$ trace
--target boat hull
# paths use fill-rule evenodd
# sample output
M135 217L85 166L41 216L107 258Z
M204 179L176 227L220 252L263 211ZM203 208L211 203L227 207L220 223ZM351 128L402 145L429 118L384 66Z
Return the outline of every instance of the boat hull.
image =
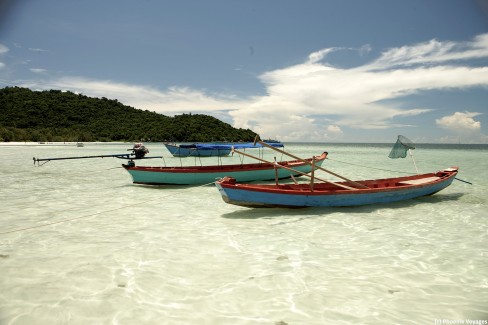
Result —
M233 149L260 148L263 148L263 145L275 148L284 146L281 142L265 143L261 142L259 143L214 143L216 144L208 143L180 144L180 145L165 143L164 145L173 156L178 157L182 157L197 156L201 157L222 156L227 156L231 153Z
M351 190L343 189L326 184L316 184L311 192L309 184L301 185L281 185L277 186L271 185L236 184L233 180L225 179L215 183L224 201L230 204L248 207L328 207L355 206L396 202L434 194L450 185L457 174L457 168L452 168L440 172L415 176L380 180L358 181L369 187L365 189L355 189Z
M165 184L180 185L200 185L214 182L218 179L228 176L235 178L240 182L261 181L276 179L276 172L279 179L287 178L300 175L299 174L282 168L275 169L273 164L261 163L256 163L252 164L224 165L213 166L177 167L150 167L122 165L131 176L134 184L161 185ZM312 169L311 165L298 161L287 161L280 164L303 173L309 173ZM315 162L316 166L321 166L326 156L325 154L317 158Z

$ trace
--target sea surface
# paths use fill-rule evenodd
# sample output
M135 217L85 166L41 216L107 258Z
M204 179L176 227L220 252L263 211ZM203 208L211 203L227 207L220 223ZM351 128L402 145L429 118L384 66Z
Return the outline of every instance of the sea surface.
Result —
M46 158L127 153L133 144L87 144L82 149L72 145L2 145L0 168L0 324L268 324L273 325L316 324L467 324L473 320L487 325L488 312L488 145L417 145L413 156L420 172L435 171L452 166L460 166L460 172L451 186L435 195L392 204L345 208L251 209L225 204L213 184L201 186L142 186L133 184L129 174L120 167L124 160L109 158L51 161L39 167L33 164L33 157ZM310 157L328 150L329 158L322 166L352 179L366 179L392 177L416 172L411 158L391 159L387 157L393 144L351 144L285 143L285 149L301 157ZM145 160L137 164L158 166L165 165L217 164L218 158L172 158L161 143L148 143L150 155L163 155L164 159ZM267 159L287 159L276 152L255 153ZM240 162L239 156L221 158L223 163ZM329 178L328 174L319 171L318 176Z

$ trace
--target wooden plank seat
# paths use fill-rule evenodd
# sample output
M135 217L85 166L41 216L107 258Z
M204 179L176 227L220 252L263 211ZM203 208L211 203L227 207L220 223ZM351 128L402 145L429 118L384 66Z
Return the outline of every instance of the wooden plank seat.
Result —
M427 183L435 181L440 179L440 177L434 176L432 177L424 178L411 180L403 181L402 181L397 184L404 185L418 185Z

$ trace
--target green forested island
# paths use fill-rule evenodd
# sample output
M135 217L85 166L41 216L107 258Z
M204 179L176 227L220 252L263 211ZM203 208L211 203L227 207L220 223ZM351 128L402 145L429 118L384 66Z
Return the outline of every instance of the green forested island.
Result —
M44 91L33 91L27 88L13 87L0 88L0 142L17 141L53 141L57 142L68 141L154 141L199 142L224 141L230 142L245 141L252 141L257 134L247 129L237 129L211 116L199 114L186 114L170 117L147 110L140 110L106 98L93 98L67 91L54 90Z

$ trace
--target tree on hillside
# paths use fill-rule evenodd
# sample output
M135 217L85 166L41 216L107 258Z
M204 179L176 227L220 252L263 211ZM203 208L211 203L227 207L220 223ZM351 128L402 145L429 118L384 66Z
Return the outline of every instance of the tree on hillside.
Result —
M252 141L257 134L248 129L237 129L211 116L199 114L184 114L170 117L147 110L140 110L106 98L93 98L80 94L60 90L34 91L27 88L15 87L7 87L0 90L0 141L140 141L141 139L155 141L199 142L220 141L236 142L241 141Z

